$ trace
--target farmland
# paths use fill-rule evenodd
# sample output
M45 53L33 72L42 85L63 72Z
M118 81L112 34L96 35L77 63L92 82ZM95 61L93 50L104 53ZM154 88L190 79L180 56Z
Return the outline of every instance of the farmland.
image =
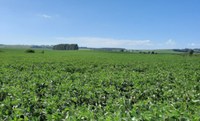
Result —
M185 56L178 54L157 54L153 55L147 54L139 54L118 52L94 51L90 50L74 51L60 51L46 50L42 54L40 49L33 53L25 53L25 49L4 49L0 50L0 120L54 120L94 120L107 121L152 120L164 120L168 121L175 120L200 120L200 55L190 56Z

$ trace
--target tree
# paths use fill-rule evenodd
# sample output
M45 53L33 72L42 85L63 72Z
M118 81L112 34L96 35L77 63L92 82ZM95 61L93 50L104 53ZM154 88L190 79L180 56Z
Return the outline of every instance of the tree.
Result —
M29 53L35 53L35 51L31 49L28 49L24 52Z
M54 48L52 49L57 50L78 50L79 48L77 44L59 44L52 47Z
M192 49L189 50L189 55L192 56L194 54L194 50Z

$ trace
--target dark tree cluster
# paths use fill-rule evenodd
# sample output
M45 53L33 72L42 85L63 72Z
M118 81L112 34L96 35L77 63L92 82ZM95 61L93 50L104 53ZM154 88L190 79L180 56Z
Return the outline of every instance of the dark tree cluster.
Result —
M24 52L29 53L35 53L35 51L31 49L28 49Z
M195 51L191 49L190 51L189 49L189 55L192 56L194 52Z
M158 53L153 51L150 51L146 52L138 52L141 54L158 54Z
M109 51L120 52L124 52L126 50L123 48L93 48L93 50L98 50Z
M182 52L188 52L196 50L197 51L199 49L193 49L195 50L187 48L186 48L184 49L173 49L173 51Z
M78 50L79 48L77 44L60 44L53 46L53 50Z

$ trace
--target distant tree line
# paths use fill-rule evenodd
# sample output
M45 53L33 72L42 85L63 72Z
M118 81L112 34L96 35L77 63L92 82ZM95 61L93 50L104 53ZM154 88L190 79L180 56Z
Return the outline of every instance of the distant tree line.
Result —
M193 49L187 48L183 49L173 49L173 51L180 52L189 52L193 50L195 53L200 53L200 49L198 48Z
M140 51L139 53L142 54L158 54L158 53L153 51L143 52Z
M60 44L53 46L53 50L78 50L79 48L77 44Z
M119 52L123 52L127 49L121 48L93 48L93 50L97 50L110 51Z
M186 48L184 49L173 49L173 51L180 52L188 52L192 49Z
M195 53L200 53L200 49L196 48L197 49L192 49L186 48L184 49L173 49L173 51L182 52L190 54L188 55L193 55Z
M52 49L53 46L51 45L32 45L31 48L37 48L48 49Z

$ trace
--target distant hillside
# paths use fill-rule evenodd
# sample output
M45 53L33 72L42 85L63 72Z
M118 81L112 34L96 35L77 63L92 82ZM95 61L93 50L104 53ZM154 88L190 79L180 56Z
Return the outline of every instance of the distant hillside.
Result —
M93 48L93 50L98 50L109 51L122 52L123 52L127 49L123 48Z
M165 54L169 53L167 54L174 53L185 53L190 51L188 50L191 50L190 48L180 49L162 49L146 50L137 50L133 49L117 48L100 48L84 47L78 47L78 49L83 50L94 50L107 51L122 52L126 52L141 53L147 53L151 52L160 53L167 53ZM28 48L43 49L53 49L54 46L55 48L55 45L10 45L0 44L0 48ZM194 50L195 53L200 53L200 48L195 48L195 49L191 49L193 50Z
M51 45L32 45L31 48L37 48L48 49L52 49L54 47Z
M41 49L39 48L44 49L51 49L54 47L51 45L8 45L0 44L0 48L33 48L38 49L36 48Z
M190 50L194 50L194 52L199 53L200 53L200 49L198 48L193 49L187 48L183 49L173 49L173 51L180 52L189 52Z
M30 48L32 46L30 45L8 45L0 44L0 48Z

